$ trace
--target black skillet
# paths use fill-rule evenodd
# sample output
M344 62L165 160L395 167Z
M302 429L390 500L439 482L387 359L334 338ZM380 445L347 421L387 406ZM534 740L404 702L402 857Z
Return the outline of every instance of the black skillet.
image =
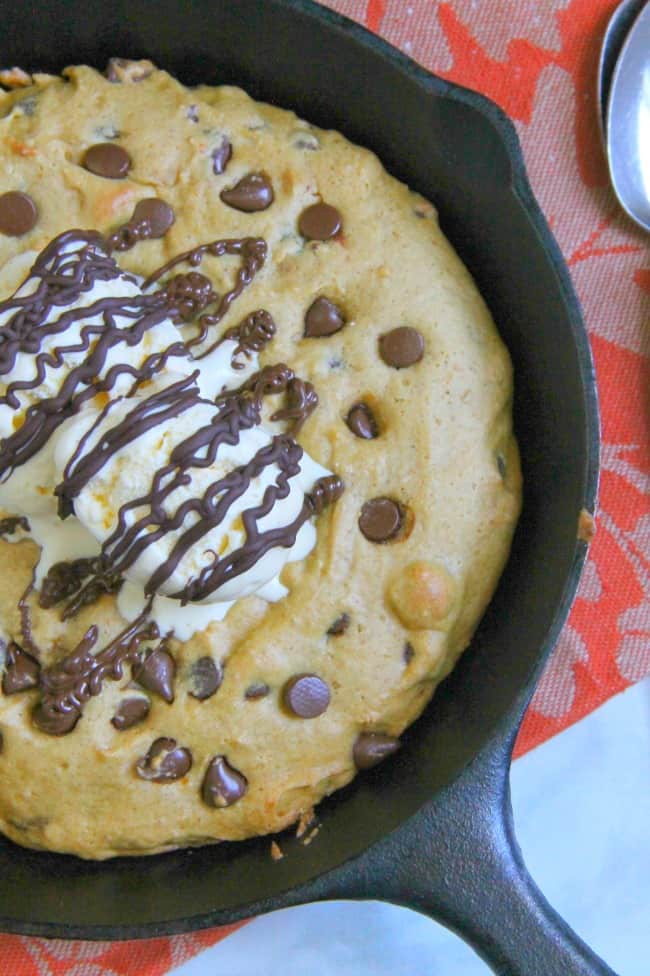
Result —
M178 2L51 0L42 3L1 3L2 63L56 72L69 63L87 62L103 68L110 56L149 57L187 83L238 83L256 96L292 108L321 126L334 127L378 153L388 170L432 199L439 208L442 227L472 271L512 354L516 379L515 417L525 476L525 505L507 570L472 645L423 716L405 736L403 751L321 805L322 833L309 847L283 842L287 855L279 864L270 859L268 838L142 859L88 863L69 857L30 852L0 841L0 929L61 938L110 939L149 937L219 924L311 900L338 898L382 898L429 914L461 934L498 973L524 976L570 976L611 973L553 912L526 872L513 832L508 780L512 745L526 705L568 611L586 551L577 537L579 512L594 509L597 485L598 423L596 390L588 343L566 267L528 186L514 127L487 99L434 77L361 28L305 0L201 0Z

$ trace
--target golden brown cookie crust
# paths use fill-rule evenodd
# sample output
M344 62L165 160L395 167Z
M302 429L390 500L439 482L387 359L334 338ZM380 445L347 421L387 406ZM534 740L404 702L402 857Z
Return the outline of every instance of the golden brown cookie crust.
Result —
M352 749L359 732L374 731L396 736L417 717L472 636L507 558L521 497L519 462L511 424L512 375L509 357L471 277L441 233L433 206L387 174L373 154L231 87L186 89L163 71L138 70L117 64L113 82L88 67L69 68L62 79L36 75L33 85L0 94L0 162L5 186L31 195L39 212L35 227L20 239L0 236L0 280L3 296L17 285L26 266L15 255L40 251L54 236L73 226L109 233L128 218L138 200L156 195L172 205L177 220L163 239L143 243L117 259L123 267L145 275L181 251L214 238L261 236L269 243L269 260L218 328L224 330L257 308L270 310L278 330L260 362L286 362L317 387L320 404L297 438L311 456L343 478L347 489L337 505L318 519L318 543L305 562L287 566L281 578L291 593L275 605L253 597L237 603L224 619L185 643L170 642L177 669L173 705L152 694L147 720L121 732L110 723L130 679L107 681L71 734L56 739L37 730L30 719L38 691L0 696L0 829L19 844L96 858L143 853L279 831L355 775ZM31 601L33 639L45 665L68 653L93 622L107 640L124 625L108 595L66 624ZM27 541L0 541L0 622L6 641L26 641L16 604L30 581L38 549ZM192 752L192 767L183 778L164 784L139 779L133 767L158 737L172 738ZM317 674L328 684L332 698L326 711L311 720L292 716L283 705L282 690L292 675ZM367 540L357 525L364 502L384 497L396 500L408 516L408 529L383 544ZM209 807L200 796L209 761L218 754L247 777L248 792L230 807ZM220 194L246 175L263 169L273 183L274 203L261 212L243 213L224 204ZM126 179L103 179L79 165L88 146L113 140L127 151L133 163ZM417 330L425 342L422 359L397 370L380 357L380 338L399 326ZM342 214L343 230L332 239L307 241L297 232L301 211L322 199ZM331 335L303 338L305 312L321 296L341 309L347 324ZM207 654L223 664L223 682L215 695L202 701L191 695L191 664ZM371 406L380 436L360 439L345 424L349 409L359 401ZM203 264L219 292L228 288L237 261L228 258ZM227 137L233 154L220 174L212 156ZM344 613L349 621L341 634L327 632ZM254 685L269 686L265 696L245 696Z

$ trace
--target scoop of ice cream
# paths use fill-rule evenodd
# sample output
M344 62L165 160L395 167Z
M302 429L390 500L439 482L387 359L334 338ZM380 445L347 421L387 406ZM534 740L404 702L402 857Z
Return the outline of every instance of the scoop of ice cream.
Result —
M140 610L146 594L159 600L152 613L157 620L165 608L159 597L173 598L175 626L191 613L190 604L199 607L198 620L221 619L233 601L257 592L275 600L287 592L277 580L286 562L304 558L315 544L316 535L308 496L318 481L332 474L308 456L292 437L265 429L261 422L261 405L248 396L225 397L218 404L205 400L192 382L178 377L171 385L154 384L142 395L113 402L102 411L88 410L67 422L56 439L55 464L61 481L56 491L73 505L76 518L101 545L104 564L130 581L125 598L133 607L128 617ZM189 606L179 613L179 604Z
M140 279L122 271L107 250L105 240L93 232L71 231L59 236L40 254L16 255L0 275L0 280L15 286L17 276L27 271L25 256L31 268L22 284L0 306L0 509L23 515L56 519L57 503L52 493L55 481L51 438L41 434L48 426L53 433L61 419L87 405L101 410L109 398L127 394L139 377L166 368L185 375L196 369L203 394L214 398L222 389L240 384L257 368L257 351L249 349L242 355L237 338L226 338L202 359L195 362L186 348L181 330L171 321L165 302L142 290Z
M258 353L273 337L276 325L267 310L257 309L216 337L214 328L266 259L266 242L255 238L209 242L175 257L144 282L120 269L110 251L128 249L140 238L153 235L150 223L133 223L132 219L107 240L94 232L71 230L54 239L35 259L23 283L0 306L0 512L26 517L42 551L34 582L51 607L87 584L92 593L124 583L118 600L121 613L131 620L146 606L164 631L173 628L182 639L224 615L234 600L256 593L272 601L287 593L278 578L286 562L304 558L316 542L312 517L338 496L340 481L311 459L283 428L288 420L297 431L319 401L313 388L282 363L258 371ZM195 270L159 280L179 263L199 264L203 253L239 255L243 261L232 288L222 295L215 294L210 279ZM264 396L286 392L287 405L262 423ZM26 256L16 255L4 276L14 287L19 274L25 274ZM44 578L54 563L59 563L52 578Z
M181 371L190 371L189 360L181 335L168 316L163 304L157 307L144 296L136 277L123 273L107 251L102 237L91 232L70 231L53 240L34 262L27 277L11 297L0 303L0 464L0 507L27 515L54 515L52 459L48 435L64 417L87 402L104 403L111 396L127 392L144 369L154 371L164 359Z

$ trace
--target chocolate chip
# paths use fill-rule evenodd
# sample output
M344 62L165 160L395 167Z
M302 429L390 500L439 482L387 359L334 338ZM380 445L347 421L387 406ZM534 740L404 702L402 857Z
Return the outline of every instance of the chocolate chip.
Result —
M379 733L361 733L357 738L353 747L353 759L358 770L368 770L398 750L400 746L399 740L395 737Z
M496 461L498 470L501 478L505 480L506 472L506 462L504 457L500 452L496 456Z
M248 213L266 210L274 201L274 193L271 181L267 174L261 173L251 173L243 177L239 182L229 189L225 189L220 193L220 197L223 202L234 209Z
M298 717L308 719L317 717L326 711L330 702L330 692L327 683L315 674L298 674L293 677L285 684L282 695L284 704L288 711Z
M340 212L332 205L322 202L314 204L302 211L298 223L298 228L302 236L310 240L317 240L324 241L333 237L341 230L342 220Z
M186 112L186 116L191 122L195 123L199 123L199 115L197 106L194 104L192 104L187 107Z
M364 439L373 439L379 436L379 430L377 422L371 409L365 402L359 402L351 407L346 418L346 423L349 429L358 437Z
M10 191L0 195L0 233L8 236L17 237L26 233L32 229L37 221L38 213L36 205L32 198L27 194L19 191Z
M182 778L190 769L192 765L192 754L187 748L177 746L176 740L172 738L160 737L153 742L146 755L137 760L135 769L138 775L143 779L155 782L169 782Z
M341 330L346 322L345 318L340 308L326 297L318 297L311 305L305 315L304 337L308 338L329 336Z
M195 661L190 670L190 679L191 689L188 694L201 701L207 699L214 695L221 685L223 678L223 668L215 663L214 659L209 656L204 656Z
M219 175L224 172L232 156L232 146L228 138L224 135L220 144L212 150L211 155L214 175ZM273 199L272 188L271 191L271 198L267 207ZM263 207L256 207L255 209L266 209ZM234 203L229 205L236 206Z
M263 682L257 682L252 684L245 690L244 697L248 700L257 700L266 697L270 691L269 685Z
M362 534L370 541L377 543L385 542L397 535L403 524L403 516L402 509L398 502L386 497L378 497L368 501L363 505L358 522Z
M70 711L64 712L53 710L44 703L40 701L32 711L32 720L36 726L47 735L56 736L63 736L73 731L81 717L81 712L74 708Z
M141 686L163 698L166 702L171 703L174 699L173 687L175 672L175 662L170 653L162 648L158 648L150 653L139 667L134 670L134 676Z
M141 697L131 697L123 700L118 707L116 712L111 720L111 724L120 731L129 729L145 720L149 714L150 706L148 699Z
M248 783L244 775L230 765L224 756L216 756L211 761L206 772L201 789L202 798L207 806L215 808L224 808L232 805L243 797L247 791Z
M345 632L348 628L350 623L350 618L347 613L343 613L335 620L326 632L330 636L339 636Z
M402 657L405 664L408 665L415 656L415 650L413 646L410 642L406 642L403 649L403 653Z
M148 198L139 201L136 205L131 220L136 223L147 220L151 228L149 237L154 238L160 238L166 233L175 221L175 215L171 206L159 198Z
M131 168L131 159L128 153L121 146L106 142L95 144L86 150L81 161L82 166L89 171L99 176L110 179L124 179Z
M5 695L11 695L37 686L39 682L40 670L40 665L37 660L20 648L14 641L7 646L5 669L2 680L2 690Z
M379 338L379 349L381 357L387 365L399 369L413 365L422 359L424 352L424 340L422 334L414 328L404 326L393 329Z

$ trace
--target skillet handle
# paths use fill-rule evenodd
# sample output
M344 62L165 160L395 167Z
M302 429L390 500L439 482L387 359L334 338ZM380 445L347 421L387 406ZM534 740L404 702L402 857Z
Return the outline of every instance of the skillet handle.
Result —
M445 924L468 942L499 976L616 976L610 968L585 944L553 910L526 870L514 833L509 783L509 769L513 738L508 739L475 759L454 784L432 801L410 821L368 852L355 867L354 897L379 898L417 910Z

